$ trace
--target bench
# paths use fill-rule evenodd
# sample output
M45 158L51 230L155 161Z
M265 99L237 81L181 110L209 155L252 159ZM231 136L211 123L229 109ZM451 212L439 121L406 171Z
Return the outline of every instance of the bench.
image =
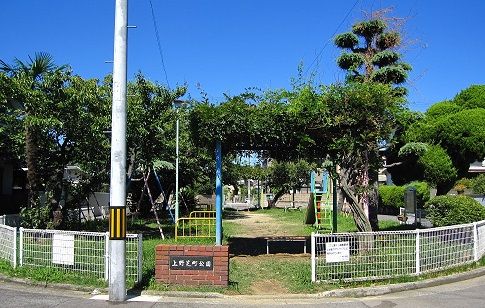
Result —
M269 253L269 242L303 242L304 253L306 254L307 252L307 238L303 236L276 236L274 237L265 237L266 243L266 249L268 255Z

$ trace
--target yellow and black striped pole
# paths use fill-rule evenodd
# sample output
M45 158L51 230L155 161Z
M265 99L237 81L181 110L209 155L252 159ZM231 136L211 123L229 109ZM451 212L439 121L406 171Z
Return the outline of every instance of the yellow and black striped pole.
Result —
M109 234L111 240L124 240L126 237L126 207L110 207L109 222Z

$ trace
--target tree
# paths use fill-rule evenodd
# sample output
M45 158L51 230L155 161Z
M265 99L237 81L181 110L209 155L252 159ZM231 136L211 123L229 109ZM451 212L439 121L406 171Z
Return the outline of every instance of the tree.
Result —
M350 83L350 84L330 86L322 92L322 97L328 109L328 116L332 119L326 129L330 137L329 152L329 159L340 168L339 177L339 182L344 195L348 201L357 226L359 231L369 231L376 227L370 219L376 209L368 202L369 194L374 192L371 183L376 180L377 174L368 172L371 170L377 170L382 163L378 151L379 145L377 141L386 139L393 129L395 121L394 115L391 111L402 104L402 99L396 96L391 86L377 83Z
M21 117L21 112L16 108L12 102L12 99L14 91L12 80L4 74L0 72L0 161L13 163L15 165L19 165L22 160L23 162L24 154L24 136L23 123Z
M485 91L485 86L475 85L460 92L453 100L440 102L431 106L422 117L409 126L404 135L404 140L411 144L422 143L427 144L430 150L429 155L440 148L444 150L432 155L436 158L439 154L443 163L440 167L442 176L440 181L433 181L438 189L438 194L444 194L450 189L457 178L464 177L468 173L469 165L477 160L482 160L485 156L485 121L485 109L481 107ZM405 177L407 172L405 165L409 165L416 156L404 159L403 166L390 169L393 178L399 179ZM423 174L418 172L414 177L425 178ZM443 161L451 161L452 167L447 164Z
M58 71L62 71L67 67L63 66L56 66L51 55L44 53L36 53L34 58L29 57L29 62L24 62L15 58L12 65L8 64L0 59L0 70L4 72L14 80L18 91L13 99L15 102L20 104L25 116L25 148L27 167L27 177L29 185L29 204L34 207L35 192L44 190L36 161L36 158L40 156L38 152L39 146L39 137L35 119L37 106L42 103L39 99L42 84L44 76L48 73Z
M406 81L408 73L411 69L410 65L401 61L401 55L395 50L401 43L401 38L399 32L389 30L388 20L384 16L385 12L381 11L373 14L370 19L355 23L352 27L352 31L337 35L334 40L335 45L344 50L337 60L337 65L342 69L347 71L347 82L370 83L376 83L393 85L392 91L396 97L404 97L407 91L404 87L398 86ZM372 212L373 229L377 229L377 179L376 174L378 164L371 162L371 156L378 157L378 147L373 147L374 154L365 151L361 182L360 186L368 186L372 184L373 188L368 190L368 195L364 194L363 202L368 217ZM391 105L387 111L395 113L402 112L402 105ZM375 143L381 143L390 137L381 135L381 139L374 140ZM375 168L369 169L372 164Z
M276 191L273 198L269 204L269 207L273 207L283 194L288 193L292 190L294 195L295 190L299 189L304 185L308 184L311 171L316 169L316 166L302 159L294 162L279 162L273 161L269 168L267 177L268 185Z
M134 82L128 83L127 130L127 144L129 156L128 169L128 178L135 176L142 179L148 175L153 176L154 169L160 175L163 188L166 196L170 196L174 189L175 169L175 120L178 115L173 107L174 101L185 94L185 87L179 87L174 90L168 89L160 85L150 82L140 73L136 75ZM187 141L186 137L188 134L184 128L186 122L182 121L181 148L184 152L179 156L182 158L180 170L185 170L185 163L195 157L187 151ZM140 199L141 210L149 210L152 202L141 203L143 199L143 193L139 194L138 189L144 187L144 181L142 187L132 186L131 192ZM183 183L185 179L186 172L181 172Z
M338 66L348 72L347 77L347 81L368 82L373 82L397 85L404 83L407 79L408 73L411 69L410 65L401 61L401 55L394 50L401 44L401 38L400 33L389 29L388 23L382 11L378 11L371 16L371 19L355 23L352 27L352 31L340 34L335 37L334 42L336 46L344 50L337 60ZM401 87L394 88L396 95L402 96L406 93L406 89Z
M71 202L78 206L79 201L84 201L88 194L97 189L106 181L109 167L109 140L105 134L110 121L109 114L110 105L108 88L99 84L97 80L86 80L73 74L68 67L58 67L50 71L53 67L49 56L41 54L27 64L17 60L16 66L8 68L3 62L4 69L8 71L8 92L7 107L11 107L11 118L15 119L17 125L24 128L24 134L19 134L10 126L5 134L25 145L27 164L30 173L28 178L30 189L29 204L32 210L24 211L24 218L34 218L43 212L42 217L61 207L67 209ZM74 187L64 180L64 170L67 165L78 165L83 171L83 180ZM38 191L42 191L45 201L41 201ZM72 198L66 199L68 189Z
M362 181L363 175L371 168L376 168L381 162L377 155L378 141L386 138L391 133L395 119L392 110L398 108L402 103L402 98L396 96L394 90L390 85L375 83L350 83L318 88L307 85L292 90L270 95L256 105L247 104L243 98L239 97L216 106L205 103L196 106L191 116L192 133L198 145L212 148L216 140L221 140L225 154L246 149L263 151L267 157L276 158L279 164L289 161L289 165L275 165L274 182L284 191L298 186L303 178L307 179L310 163L320 164L328 157L336 164L341 167L340 180L346 195L350 201L353 214L360 231L371 231L371 225L366 213L365 197L369 188L369 184ZM300 174L296 170L300 170L304 173Z

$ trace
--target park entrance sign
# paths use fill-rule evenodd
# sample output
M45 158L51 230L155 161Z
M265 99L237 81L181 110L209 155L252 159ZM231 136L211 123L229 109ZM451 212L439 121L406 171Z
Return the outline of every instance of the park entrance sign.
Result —
M213 256L170 256L169 266L170 264L170 270L206 270L208 271L213 270Z
M229 279L229 251L227 245L157 245L155 253L155 278L158 283L164 283L186 285L202 285L227 286Z

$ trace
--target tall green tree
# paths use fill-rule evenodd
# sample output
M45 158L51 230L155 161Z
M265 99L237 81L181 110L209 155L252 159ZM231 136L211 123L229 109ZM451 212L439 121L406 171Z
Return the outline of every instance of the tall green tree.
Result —
M381 12L377 12L368 20L361 21L354 24L351 31L337 35L334 40L335 45L343 50L342 54L337 58L337 65L342 69L347 71L347 82L388 84L393 86L392 91L396 97L403 97L407 93L406 88L399 86L407 80L411 66L401 60L402 56L396 50L401 43L401 37L398 31L390 30L385 17ZM375 230L377 226L377 181L376 177L378 165L373 162L378 155L378 148L373 146L374 152L367 151L363 153L365 160L362 178L362 185L374 187L368 190L368 195L364 197L365 207L369 210L368 216L372 213L371 221ZM396 114L403 106L399 105L387 110ZM376 139L375 143L383 143L383 139ZM373 164L373 169L368 168ZM390 138L386 135L385 140Z
M3 73L0 72L0 161L5 162L9 162L17 166L23 161L25 148L24 145L24 131L23 127L22 114L15 106L12 100L15 90L14 91L12 80Z
M162 186L167 197L173 192L175 180L175 145L176 129L175 124L178 116L180 120L181 126L179 139L181 152L180 175L182 186L187 182L188 174L192 170L186 163L193 162L195 151L189 152L190 144L187 138L188 134L183 110L176 111L173 104L178 99L185 94L186 88L182 86L172 90L152 82L139 73L132 82L128 83L127 136L127 143L129 159L128 166L128 177L141 178L149 174L153 176L152 170L156 170L161 179ZM131 191L136 199L144 201L140 204L142 210L148 210L151 205L147 199L143 199L139 185L131 185ZM153 192L155 185L151 186Z
M274 196L269 205L269 207L273 207L279 199L286 193L293 191L293 198L294 196L294 191L309 183L310 173L311 171L316 169L316 165L308 162L302 159L297 161L281 162L273 161L270 166L269 165L267 178L268 184L274 191Z
M29 57L28 61L22 61L16 58L14 60L12 65L0 59L0 70L12 78L15 84L16 91L15 96L12 100L20 108L24 111L25 143L25 149L27 168L27 177L29 185L29 202L33 207L36 192L44 190L38 168L37 157L39 157L39 135L38 128L36 124L36 113L38 106L43 103L41 99L42 85L45 76L49 73L66 70L66 66L57 66L54 62L52 56L46 53L41 52L35 54L34 58Z
M423 143L432 153L416 152L403 158L403 164L390 169L393 177L400 181L408 176L406 167L413 163L413 159L426 162L414 177L426 179L425 169L435 169L431 182L436 186L438 194L445 194L452 186L456 179L467 175L470 164L485 157L485 112L485 105L484 101L485 85L474 85L462 91L451 100L436 103L429 108L421 118L408 127L404 135L404 140L410 144ZM422 155L435 159L432 160L424 160ZM401 151L412 147L406 144ZM442 169L438 178L437 167ZM444 163L446 161L452 164Z
M368 170L377 170L382 164L378 151L379 145L377 141L386 139L393 129L395 121L394 114L390 111L402 104L402 99L396 96L390 85L375 83L352 83L344 85L335 85L328 88L321 94L329 110L327 115L333 120L329 122L326 130L330 136L329 157L340 169L338 173L340 186L344 195L348 201L357 226L360 231L369 231L376 228L371 218L376 216L376 208L368 200L370 194L374 192L372 183L377 180L377 174Z

